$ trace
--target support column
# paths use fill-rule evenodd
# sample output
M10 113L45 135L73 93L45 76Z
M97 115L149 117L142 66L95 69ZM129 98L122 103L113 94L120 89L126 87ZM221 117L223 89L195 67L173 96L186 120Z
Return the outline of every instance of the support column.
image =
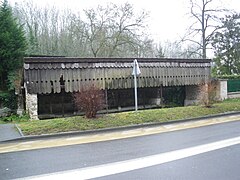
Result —
M199 92L199 87L196 85L191 85L189 86L185 86L185 92L186 96L184 102L184 106L187 106L196 104L200 101L198 100Z
M103 90L105 91L105 96L106 110L107 115L108 113L108 93L107 89Z
M218 79L215 86L216 88L216 93L215 91L216 96L215 99L219 101L221 101L228 98L227 85L227 80L225 79Z
M26 110L30 116L30 119L34 120L38 120L38 101L37 94L32 94L26 93Z
M220 88L220 100L223 100L228 98L227 84L227 80L219 80Z

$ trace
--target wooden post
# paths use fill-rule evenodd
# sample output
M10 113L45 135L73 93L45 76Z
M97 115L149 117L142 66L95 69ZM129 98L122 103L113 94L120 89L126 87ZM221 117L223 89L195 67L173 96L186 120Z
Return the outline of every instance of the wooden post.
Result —
M146 89L147 88L143 88L143 106L145 110L146 106L146 91L145 93Z
M50 94L49 98L50 108L50 114L53 114L52 107L52 96Z
M61 98L62 110L62 115L64 118L64 112L65 114L64 107L64 92L62 90L61 94Z
M163 96L163 92L162 85L160 87L160 97L162 101Z
M108 96L107 89L105 89L105 96L106 110L107 115L108 113Z
M161 105L159 106L163 107L163 86L161 84L160 89L160 95L161 103L160 101Z

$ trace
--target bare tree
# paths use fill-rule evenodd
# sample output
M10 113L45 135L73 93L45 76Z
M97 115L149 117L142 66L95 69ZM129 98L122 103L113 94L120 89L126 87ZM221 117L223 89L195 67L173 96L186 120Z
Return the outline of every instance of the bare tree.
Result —
M103 52L104 50L104 46L106 46L106 41L108 37L108 33L107 32L110 19L109 15L110 11L110 9L108 8L103 8L102 6L98 6L96 10L92 8L84 11L88 22L86 23L87 25L87 29L86 34L88 42L90 45L91 51L94 57L100 56L104 56ZM101 55L98 55L100 54L101 52Z
M40 7L34 4L33 1L26 1L22 3L15 4L14 9L15 15L19 18L21 22L24 26L25 32L28 42L28 49L27 53L31 55L46 55L69 56L83 56L87 54L86 47L86 38L84 34L85 32L85 23L80 19L80 15L72 13L69 9L60 10L53 6L47 7Z
M176 41L170 42L172 41L167 41L163 43L159 43L158 45L155 45L155 57L159 57L178 58L200 58L200 53L197 46L194 43L184 44L180 42Z
M189 41L196 44L198 46L197 50L201 50L201 57L205 59L206 57L207 59L207 50L209 47L211 39L215 31L219 29L218 23L220 22L220 18L224 16L224 12L227 12L227 10L223 8L218 7L216 3L220 3L219 0L189 0L190 2L190 16L193 20L193 22L182 41ZM200 40L197 40L196 37L199 37L200 35Z
M159 43L155 45L155 57L160 58L164 58L165 56L164 49L161 43L159 41Z
M53 6L47 7L40 7L33 3L34 2L30 0L15 5L14 9L15 13L20 20L24 27L29 47L27 53L31 55L46 55L82 57L141 57L153 57L153 42L145 32L145 21L148 15L143 11L138 14L134 11L133 6L128 3L121 5L109 4L106 6L98 6L95 8L84 10L85 14L75 13L68 9L60 10Z
M147 17L147 13L141 11L140 15L135 15L134 10L131 4L127 3L123 5L118 6L114 4L110 4L106 7L98 6L97 9L90 9L85 11L86 16L88 20L88 28L87 35L93 55L94 57L101 56L109 57L116 56L120 56L119 52L122 48L123 44L126 47L137 45L135 46L140 46L138 37L140 37L139 33L144 30L144 22Z
M113 7L116 11L112 14L115 18L115 23L112 24L112 29L115 29L115 31L112 35L112 47L110 48L109 55L110 57L113 56L119 45L120 46L126 44L132 44L136 43L132 40L135 39L139 39L138 33L142 30L144 29L144 22L148 16L146 12L142 12L138 15L137 16L134 14L134 10L132 5L128 3L123 4L119 7L115 5Z

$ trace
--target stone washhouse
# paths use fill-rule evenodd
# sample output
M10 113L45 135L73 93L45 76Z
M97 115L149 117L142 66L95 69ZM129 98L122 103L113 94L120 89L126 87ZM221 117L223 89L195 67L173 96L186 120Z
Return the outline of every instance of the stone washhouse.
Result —
M24 59L24 74L25 104L26 111L30 114L31 119L38 119L71 115L80 113L76 109L73 102L72 93L77 92L86 85L90 84L94 84L104 90L107 106L105 112L129 110L134 108L134 85L132 73L134 58L79 58L57 57L29 57ZM139 108L149 108L161 106L165 102L170 102L172 98L177 97L179 102L183 105L189 105L197 102L198 86L208 82L210 79L211 59L184 59L152 58L137 58L141 72L140 76L137 77L138 87Z

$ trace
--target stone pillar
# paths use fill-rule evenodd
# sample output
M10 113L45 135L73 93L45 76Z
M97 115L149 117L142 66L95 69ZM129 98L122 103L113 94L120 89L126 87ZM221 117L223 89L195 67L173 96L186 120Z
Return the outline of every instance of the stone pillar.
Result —
M220 96L221 100L227 99L228 97L227 84L227 80L220 80Z
M31 119L34 120L38 120L38 103L37 94L32 94L26 93L26 110L30 116Z
M221 101L228 98L227 85L227 80L225 79L219 79L217 84L216 91L216 99Z
M186 94L184 102L184 106L195 105L193 104L198 104L199 100L198 101L199 91L199 87L196 85L188 85L190 86L185 86L185 94Z

